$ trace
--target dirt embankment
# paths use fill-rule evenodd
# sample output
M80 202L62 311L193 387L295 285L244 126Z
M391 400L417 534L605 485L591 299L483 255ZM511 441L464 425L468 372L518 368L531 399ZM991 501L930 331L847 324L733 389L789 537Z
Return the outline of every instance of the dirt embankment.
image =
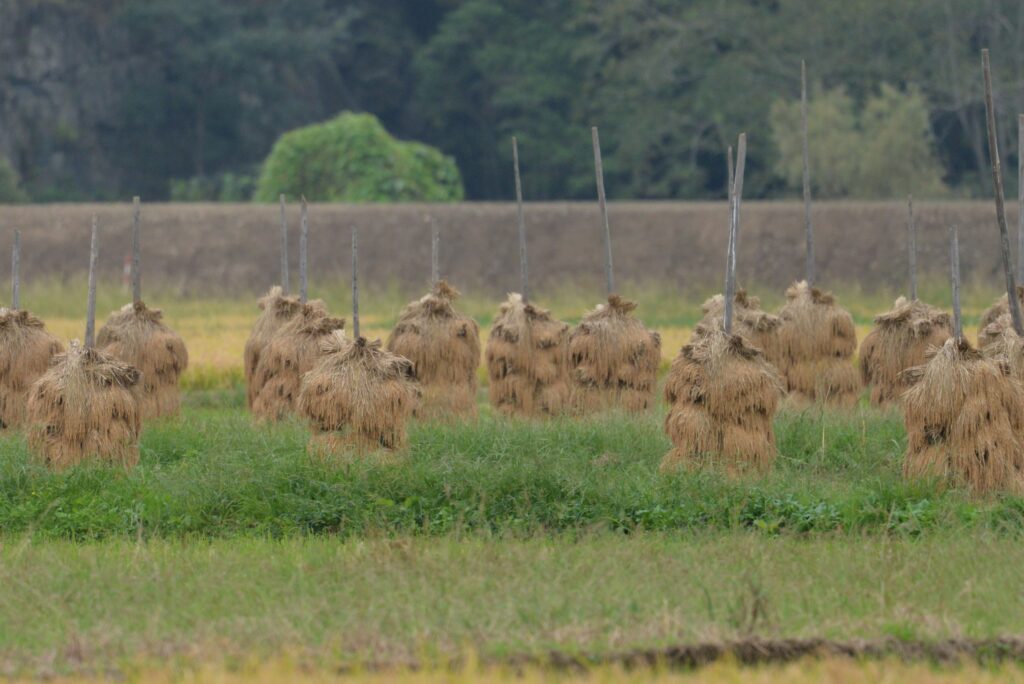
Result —
M354 224L360 227L360 269L367 286L396 283L420 290L430 275L430 230L425 218L432 214L441 229L441 272L465 290L477 289L497 296L518 288L518 252L514 204L466 203L455 205L311 205L310 210L310 281L336 281L349 276L349 231ZM143 206L145 278L149 286L172 287L186 294L257 294L278 280L278 206L254 204L155 204ZM725 256L727 215L725 203L622 202L610 205L616 275L620 281L653 281L706 291L718 287ZM11 206L0 207L0 253L9 253L13 227L24 233L23 269L26 277L76 279L86 272L91 214L97 213L102 231L101 267L104 277L120 278L129 244L131 208L126 204ZM826 287L858 283L866 290L902 288L905 282L905 206L898 202L835 202L815 205L818 282ZM602 281L602 250L597 203L536 203L525 207L531 275L535 287L575 282L599 285ZM966 282L976 279L999 285L998 233L991 202L918 203L920 277L948 277L947 227L958 223L961 233L961 265ZM742 282L780 289L803 273L802 206L795 202L746 202L743 209L738 271ZM288 208L293 274L298 275L298 205ZM1012 210L1009 223L1016 225L1016 210Z

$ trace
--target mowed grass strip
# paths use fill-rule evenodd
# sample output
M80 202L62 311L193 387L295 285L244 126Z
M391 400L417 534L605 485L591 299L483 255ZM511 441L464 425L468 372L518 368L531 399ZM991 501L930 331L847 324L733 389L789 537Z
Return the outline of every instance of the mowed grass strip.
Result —
M735 532L705 535L589 535L573 541L560 538L517 540L407 538L339 541L331 538L150 541L138 543L127 540L87 544L6 539L0 549L0 668L7 672L107 668L147 659L244 662L290 653L325 669L362 664L437 663L472 651L485 661L552 652L597 656L643 648L758 638L895 639L919 642L951 638L981 639L1020 632L1024 598L1021 575L1024 549L1017 541L993 535L938 535L916 540L870 537L774 538Z
M939 529L989 529L1016 536L1024 527L1024 499L1004 495L976 501L932 482L905 482L900 472L905 436L899 415L862 408L850 413L786 410L776 420L780 458L766 479L731 480L711 471L662 475L657 468L669 445L661 429L661 411L638 417L617 415L580 420L512 421L484 414L476 421L454 425L413 423L405 457L391 464L372 458L325 462L306 455L307 428L299 421L257 427L241 407L241 391L229 392L190 395L181 418L147 425L142 438L141 463L130 473L103 467L79 467L55 474L32 460L22 437L9 433L0 438L0 532L82 540L121 536L133 538L188 536L220 537L251 534L424 535L479 533L518 536L610 530L625 534L645 530L754 529L766 534L802 534L839 531L916 535Z

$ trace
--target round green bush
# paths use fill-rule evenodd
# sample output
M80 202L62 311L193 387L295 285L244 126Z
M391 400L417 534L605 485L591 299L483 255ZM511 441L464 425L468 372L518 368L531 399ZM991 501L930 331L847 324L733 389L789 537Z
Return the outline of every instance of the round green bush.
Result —
M346 112L329 121L293 130L281 136L265 161L254 197L255 201L272 202L282 193L290 197L304 196L312 201L380 202L399 201L455 201L463 199L464 193L460 174L454 160L436 149L421 143L400 141L391 136L373 115Z

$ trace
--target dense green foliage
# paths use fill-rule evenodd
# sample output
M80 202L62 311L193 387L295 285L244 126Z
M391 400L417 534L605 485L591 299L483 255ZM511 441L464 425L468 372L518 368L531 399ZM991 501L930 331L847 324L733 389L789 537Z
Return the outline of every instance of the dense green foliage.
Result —
M910 188L918 195L986 195L990 192L978 47L991 47L1007 188L1016 187L1016 114L1024 109L1024 17L1014 1L781 0L774 2L639 0L398 0L394 2L307 0L261 3L232 0L91 0L81 3L39 3L37 12L65 16L69 25L96 25L104 40L92 40L118 88L102 99L94 131L42 132L11 157L34 197L53 197L56 190L37 182L35 160L84 171L68 195L166 197L174 180L247 173L264 159L281 133L349 111L370 111L398 138L424 141L455 157L471 199L512 196L510 135L520 137L526 198L591 198L594 192L588 128L601 126L609 196L613 198L700 198L724 195L726 150L741 130L750 135L746 191L750 197L794 196L791 109L799 94L799 60L807 59L814 115L833 114L846 128L830 131L822 121L812 122L816 182L822 196L901 196ZM851 149L858 160L836 160ZM99 155L105 163L84 163Z
M0 203L17 203L26 201L28 199L26 194L21 187L20 179L17 173L7 160L0 156Z
M255 195L258 201L273 202L283 193L290 197L304 196L311 201L379 202L386 201L455 201L463 199L464 194L458 170L453 160L435 149L420 143L400 141L393 138L373 115L346 112L327 122L309 126L287 133L279 139L264 164Z
M0 530L53 538L102 538L112 536L228 536L257 532L274 535L325 533L353 536L384 534L444 534L474 531L517 536L548 532L754 529L769 534L846 530L914 535L934 529L988 528L1018 532L1024 528L1024 501L1013 497L973 503L956 492L942 492L930 483L905 483L900 474L903 434L901 419L869 410L845 416L812 412L783 414L777 425L781 458L772 475L764 481L731 481L711 473L660 475L657 467L668 446L657 416L523 424L485 417L474 423L452 426L421 424L413 426L408 461L396 466L362 462L328 465L305 456L306 429L298 424L255 429L243 410L195 407L205 400L198 393L180 420L149 426L142 439L142 462L132 473L82 467L57 475L31 464L22 441L6 435L0 443Z

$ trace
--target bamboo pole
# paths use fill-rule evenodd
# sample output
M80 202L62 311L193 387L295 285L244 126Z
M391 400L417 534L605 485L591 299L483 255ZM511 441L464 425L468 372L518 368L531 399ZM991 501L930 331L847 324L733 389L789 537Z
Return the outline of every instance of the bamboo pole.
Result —
M352 230L352 289L353 331L354 339L358 341L361 337L360 326L359 303L358 272L358 227L354 226Z
M740 207L745 167L746 145L746 132L739 135L737 150L737 158L735 176L732 189L729 243L727 254L727 261L725 293L724 329L727 334L731 334L736 282L736 253L738 241L740 222Z
M20 230L14 230L14 242L12 250L12 310L20 310L20 265L21 243L21 234Z
M959 341L963 338L961 311L960 291L961 287L960 276L959 256L958 233L958 226L954 224L950 228L949 232L950 240L950 255L953 307L953 322L955 339Z
M1002 259L1008 297L1009 310L1015 333L1024 337L1024 324L1022 324L1021 308L1016 292L1016 286L1014 274L1011 264L1011 258L1007 225L1005 213L1003 183L996 134L996 126L992 88L990 62L988 49L982 49L982 55L988 141L992 171L998 228L1000 232Z
M801 64L801 122L802 144L803 184L803 193L806 249L805 247L805 279L810 286L814 284L815 273L813 229L811 211L811 192L809 158L808 123L808 110L806 80L806 63L802 59Z
M280 210L280 264L281 284L283 295L289 295L290 278L289 269L288 246L287 219L286 214L286 197L284 193L279 194Z
M439 231L435 219L431 214L429 221L431 228L431 271L432 285L440 281L439 258Z
M529 276L525 225L523 211L522 191L519 166L517 139L513 135L512 142L515 189L517 208L517 220L520 254L521 278L521 295L524 303L529 302Z
M94 213L92 220L88 284L87 317L84 343L86 348L93 348L95 341L95 325L96 303L97 275L98 249L98 219Z
M304 195L301 200L300 231L300 301L306 304L308 297L308 206Z
M132 264L131 273L133 300L133 304L139 304L142 300L141 275L141 252L140 197L136 196L133 199L132 255Z
M604 232L605 262L605 270L607 294L611 295L615 293L611 234L607 206L603 173L603 168L598 129L595 125L592 129L592 141L594 157L595 173L599 204L602 217Z
M908 272L910 300L915 302L918 298L917 289L917 263L916 259L917 243L917 229L913 209L913 200L912 195L908 195L908 217L907 221L908 243Z

